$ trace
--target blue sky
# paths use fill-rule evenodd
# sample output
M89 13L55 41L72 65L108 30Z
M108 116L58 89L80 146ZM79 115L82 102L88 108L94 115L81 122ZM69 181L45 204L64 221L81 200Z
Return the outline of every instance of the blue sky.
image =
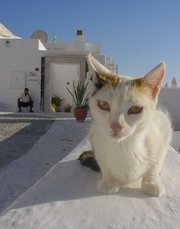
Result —
M127 75L143 75L162 60L166 62L167 66L167 70L165 82L170 82L174 76L180 85L180 0L63 0L50 0L52 1L33 0L29 1L25 0L7 0L1 2L1 7L0 22L4 24L7 28L15 34L23 38L29 38L34 30L41 29L46 31L50 40L56 35L57 39L63 42L72 42L75 38L76 29L83 29L86 42L97 42L102 44L102 52L113 58L114 62L118 65L120 73Z

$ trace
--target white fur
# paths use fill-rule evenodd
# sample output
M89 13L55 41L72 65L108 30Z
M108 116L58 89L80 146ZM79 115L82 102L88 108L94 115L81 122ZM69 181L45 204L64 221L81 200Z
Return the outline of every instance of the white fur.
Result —
M107 194L118 192L120 187L136 180L142 177L141 188L144 193L154 196L159 196L164 192L164 188L160 180L160 172L163 161L166 154L171 137L171 126L170 121L167 115L161 111L156 109L156 100L151 98L150 94L147 93L146 95L141 92L131 91L128 85L129 79L119 83L119 84L116 88L102 89L96 92L90 99L90 109L93 116L94 120L90 130L90 138L95 155L95 157L101 169L102 175L102 179L96 183L98 191ZM119 123L122 127L117 138L113 137L110 124L114 122ZM143 106L144 108L142 112L138 114L127 114L128 109L133 105ZM101 100L106 101L110 104L111 110L107 111L100 109L97 105L97 100Z

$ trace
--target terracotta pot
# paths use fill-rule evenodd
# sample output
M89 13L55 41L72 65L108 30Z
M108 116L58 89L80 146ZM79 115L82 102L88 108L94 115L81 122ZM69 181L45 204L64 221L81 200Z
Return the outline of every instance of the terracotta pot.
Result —
M86 108L76 107L74 110L74 115L77 121L80 122L84 122L84 121L86 118L88 111L88 109Z

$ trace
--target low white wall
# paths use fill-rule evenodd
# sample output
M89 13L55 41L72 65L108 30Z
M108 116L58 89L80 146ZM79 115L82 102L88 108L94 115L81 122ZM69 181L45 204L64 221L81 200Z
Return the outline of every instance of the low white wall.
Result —
M167 109L170 115L176 129L179 129L180 127L180 88L162 88L159 95L159 103L163 108Z
M0 111L17 111L17 99L23 91L25 87L29 87L34 103L34 110L39 112L40 108L40 100L41 66L41 58L43 55L43 50L45 50L44 46L42 45L40 41L31 39L30 40L16 39L12 39L8 40L1 39L0 42ZM38 67L38 71L34 70Z

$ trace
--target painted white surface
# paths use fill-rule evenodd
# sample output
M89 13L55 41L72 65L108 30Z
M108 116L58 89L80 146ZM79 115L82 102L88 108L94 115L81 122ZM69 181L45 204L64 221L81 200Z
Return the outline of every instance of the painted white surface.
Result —
M167 109L174 124L179 130L180 126L180 88L162 88L159 95L159 102L162 108L163 108Z
M173 137L171 143L172 147L180 154L180 131L174 131L173 133Z
M73 82L77 82L79 80L80 76L80 65L78 64L51 64L52 80L52 89L51 96L57 95L61 97L60 98L64 99L62 106L63 107L68 104L69 104L72 106L74 106L73 100L66 88L67 86L72 92L73 88Z
M170 147L161 175L166 188L166 193L161 197L150 197L142 193L139 189L138 183L133 186L124 188L117 194L111 195L102 195L96 192L95 183L101 174L91 171L89 168L81 167L77 158L82 151L91 148L86 137L70 153L70 154L58 163L43 177L34 185L7 208L0 217L0 222L1 228L11 229L37 229L52 228L50 229L67 228L87 229L94 228L100 229L109 228L113 229L126 228L130 228L137 229L141 228L158 229L180 228L180 196L179 192L180 188L180 182L179 180L180 172L179 168L180 164L180 155ZM62 149L62 143L57 141L63 129L67 136L72 134L68 131L68 122L57 122L57 120L44 136L41 137L28 154L20 158L22 166L15 161L6 174L6 179L12 180L13 171L22 170L17 178L17 182L23 176L29 165L27 158L33 158L34 163L43 159L45 155L46 159L54 146L54 150ZM56 143L50 146L51 141ZM40 150L40 154L36 153ZM33 177L35 175L33 170ZM72 125L71 121L69 124Z
M11 42L7 45L5 39L0 39L0 110L7 111L17 111L17 99L23 91L25 86L30 89L30 93L33 99L34 103L34 110L39 112L40 108L40 93L41 71L41 57L44 55L43 52L45 49L40 41L31 39L27 40L19 39L12 39L8 41ZM39 71L35 71L35 68L39 68ZM34 80L31 79L34 77Z

